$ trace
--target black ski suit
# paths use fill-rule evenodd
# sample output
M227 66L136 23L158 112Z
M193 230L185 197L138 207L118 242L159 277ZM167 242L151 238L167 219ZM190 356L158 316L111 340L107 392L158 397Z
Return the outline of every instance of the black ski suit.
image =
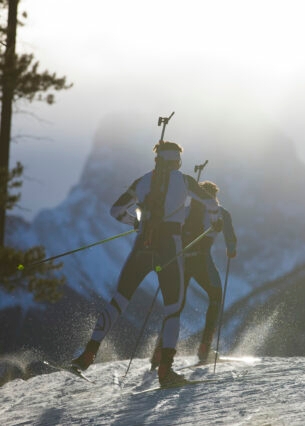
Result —
M177 170L172 170L169 174L164 200L164 214L161 221L158 225L158 238L153 246L147 245L145 227L147 212L143 212L137 237L132 250L123 267L119 279L116 292L110 302L101 313L99 317L92 335L92 340L101 342L114 323L117 318L126 308L135 291L146 275L158 265L164 265L178 254L182 249L181 229L185 219L185 205L188 195L204 205L208 212L212 221L216 221L219 216L218 203L202 190L192 177L184 174ZM181 255L158 273L158 279L163 298L165 315L162 339L164 348L175 348L178 339L180 323L180 315L185 294L183 256ZM121 195L111 208L111 215L121 222L134 226L135 217L127 210L136 204L143 206L147 195L150 191L153 174L151 171L135 181L125 193Z

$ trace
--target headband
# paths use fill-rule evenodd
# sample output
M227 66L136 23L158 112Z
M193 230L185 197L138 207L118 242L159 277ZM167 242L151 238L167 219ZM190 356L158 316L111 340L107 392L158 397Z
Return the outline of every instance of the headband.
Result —
M163 151L158 151L157 154L158 157L162 157L163 159L167 161L176 160L180 160L180 152L177 150L161 150Z

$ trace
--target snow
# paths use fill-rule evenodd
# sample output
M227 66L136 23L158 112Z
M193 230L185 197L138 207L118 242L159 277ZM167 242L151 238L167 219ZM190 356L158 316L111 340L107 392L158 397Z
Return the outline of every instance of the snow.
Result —
M244 361L232 361L217 364L215 375L213 364L200 368L183 370L185 376L192 379L211 378L217 380L186 387L139 394L135 393L158 384L155 372L149 372L149 359L134 359L122 387L118 385L128 366L130 360L94 364L87 371L86 375L96 383L91 384L66 372L55 372L38 376L25 381L19 379L8 383L0 389L0 414L1 424L8 426L35 425L45 426L62 425L114 425L118 426L153 425L182 425L271 426L303 426L305 415L304 387L305 383L305 358L299 357L289 358L267 357L261 358L248 358L245 354ZM175 360L175 369L195 362L195 357L178 356Z

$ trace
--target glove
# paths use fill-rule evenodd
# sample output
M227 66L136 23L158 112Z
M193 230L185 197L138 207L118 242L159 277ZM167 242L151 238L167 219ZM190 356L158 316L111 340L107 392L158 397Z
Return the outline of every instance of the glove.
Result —
M216 221L212 221L211 224L213 230L217 232L221 232L223 228L223 222L222 218L218 218Z

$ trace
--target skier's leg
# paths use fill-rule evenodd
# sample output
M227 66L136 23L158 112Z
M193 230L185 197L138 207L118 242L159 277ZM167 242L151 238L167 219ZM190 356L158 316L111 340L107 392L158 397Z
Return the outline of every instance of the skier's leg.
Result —
M162 329L162 346L160 363L158 371L158 375L161 386L166 386L171 383L182 383L185 381L184 377L174 372L171 367L176 350L175 348L179 337L180 319L180 314L182 309L185 292L184 285L183 257L180 256L164 269L159 272L159 282L163 297L164 303L164 310L165 316ZM160 257L165 263L181 250L181 237L173 235L170 239L166 240L160 250Z
M81 355L71 361L73 366L82 370L86 370L94 361L100 345L102 341L106 335L108 333L119 316L126 308L129 302L127 299L118 292L112 297L112 301L105 306L99 316L95 325L91 338L87 344L85 349Z
M157 339L154 350L153 354L150 360L151 364L151 371L155 370L159 365L160 364L162 349L163 344L162 340L162 336L165 322L165 320L163 320L161 330ZM185 270L184 277L184 292L185 292L182 305L181 311L183 310L185 303L187 290L191 277L190 273L190 269L188 267L188 262L184 260L184 266Z
M162 335L163 343L163 347L175 348L179 337L180 319L180 314L184 304L185 289L184 282L184 276L183 257L180 256L164 269L159 272L158 277L164 303L164 313L165 315ZM174 256L179 251L180 238L176 238L176 236L173 236L168 242L167 246L163 247L164 251L167 250L166 255L162 252L162 258L166 261Z
M221 306L222 294L222 289L220 277L217 269L209 252L205 255L206 269L206 273L197 278L198 284L207 292L209 299L209 305L206 313L205 324L201 339L200 345L198 351L198 356L201 362L205 362L208 357L213 339L217 326Z
M72 365L83 370L87 369L92 364L101 343L113 326L118 318L126 309L131 298L138 286L147 274L152 268L151 254L145 253L136 249L134 249L130 254L122 270L120 275L116 293L112 298L110 302L105 305L96 322L90 341L88 342L84 351L80 356L72 360Z

